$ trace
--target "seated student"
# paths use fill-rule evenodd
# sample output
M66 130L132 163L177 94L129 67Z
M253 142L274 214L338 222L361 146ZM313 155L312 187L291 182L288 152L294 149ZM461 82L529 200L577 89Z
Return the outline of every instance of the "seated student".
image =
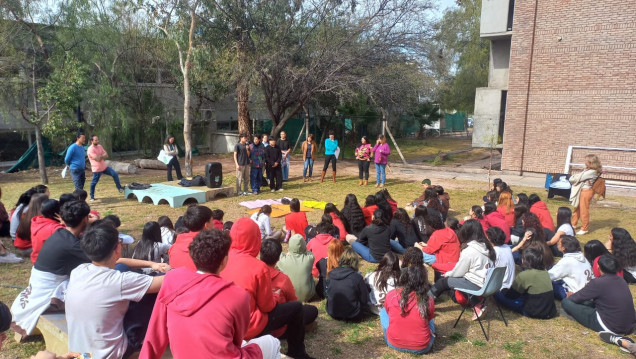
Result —
M329 242L327 249L327 257L321 258L315 265L319 272L318 279L316 286L316 293L321 299L325 298L328 291L329 274L334 268L338 267L338 262L345 249L341 241L334 239Z
M391 233L390 236L391 240L397 240L401 247L405 249L409 247L413 247L419 240L418 234L416 233L419 228L417 228L418 224L415 220L411 220L407 212L402 208L398 208L395 212L390 224Z
M168 252L171 246L162 242L160 225L157 222L152 221L145 223L143 230L141 239L136 246L132 256L133 259L137 259L160 263L168 263Z
M359 261L356 252L351 248L347 248L338 261L338 267L333 269L329 274L329 284L327 293L326 312L333 318L339 320L349 320L353 321L360 320L366 310L368 302L369 292L367 285L358 270Z
M636 243L628 231L622 228L612 228L607 243L606 241L606 246L619 262L619 268L623 270L623 277L628 284L636 283Z
M301 235L296 234L290 237L288 250L287 254L279 255L280 259L276 257L278 264L278 268L289 277L295 291L295 297L302 302L307 302L315 296L315 285L312 276L312 271L315 266L316 261L313 253L307 250L305 242ZM261 260L263 260L263 254L261 251Z
M501 289L506 289L510 288L514 280L516 267L510 246L505 245L505 234L499 227L491 227L486 232L486 236L495 250L496 254L495 267L505 267L506 271L503 280Z
M301 234L305 239L305 229L308 225L307 218L305 212L300 211L300 201L296 198L290 199L290 211L292 212L285 216L285 228L282 229L286 231L291 231L291 234Z
M368 274L364 278L366 283L371 290L369 297L368 309L374 314L379 315L384 305L386 294L395 288L401 273L399 261L396 255L392 252L387 252L383 257L375 271Z
M423 185L422 194L411 202L407 207L408 208L412 207L413 208L420 206L424 206L425 192L426 188L433 187L431 183L432 183L430 179L425 179L420 183Z
M522 253L523 250L531 247L539 249L543 252L543 258L546 269L550 269L554 264L554 256L551 249L547 244L545 238L545 233L542 229L537 217L531 213L527 213L521 218L524 225L525 232L523 237L516 246L512 247L513 257L516 263L520 265Z
M555 233L551 238L547 238L547 243L550 247L555 257L563 257L563 252L560 251L558 244L562 236L575 236L574 229L571 223L572 212L570 208L566 207L559 207L557 214L557 229Z
M81 189L76 189L71 193L75 196L76 200L83 201L81 202L86 202L87 197L88 199L88 194L85 190ZM97 220L101 218L100 213L97 211L91 209L89 217L89 223L92 223Z
M508 227L515 227L515 216L514 209L515 205L512 198L512 193L505 191L500 193L499 199L497 205L497 211L503 215L506 221Z
M38 216L41 216L41 208L44 201L48 199L47 195L38 193L32 196L27 211L21 216L13 245L22 256L30 255L32 252L31 229L32 219Z
M348 233L346 229L345 221L344 217L333 203L327 203L324 210L324 214L329 215L332 219L333 225L337 227L339 231L339 240L346 240Z
M357 198L355 195L350 193L345 198L344 205L341 213L345 220L344 222L348 233L356 238L361 230L366 226L364 214L361 207L359 206Z
M427 214L425 219L428 227L433 230L427 243L417 243L416 247L420 248L423 252L423 258L425 263L433 266L434 270L441 274L445 273L454 268L460 256L460 242L455 232L451 229L445 226L440 217L435 214Z
M365 224L367 227L370 223L371 224L374 211L379 208L376 204L376 200L375 196L371 195L370 195L366 197L365 202L365 206L360 209L362 209L365 220Z
M563 254L563 258L552 267L548 272L554 288L554 297L559 300L564 299L568 293L576 293L587 284L590 280L594 278L593 272L590 264L583 254L578 240L574 236L564 235L558 243L560 250Z
M497 227L501 229L505 233L506 239L506 244L510 243L510 228L504 216L499 212L497 210L496 204L492 203L486 203L484 206L484 217L488 223L490 227ZM484 232L488 230L485 228Z
M289 277L283 272L276 269L276 265L281 256L282 246L279 242L269 238L262 241L260 254L260 258L268 267L272 283L272 289L277 303L279 304L297 301L300 299L296 296L297 291ZM314 306L305 304L302 306L303 316L303 325L306 327L311 325L315 326L318 313L318 309ZM278 337L284 333L284 327L273 332L273 335ZM299 242L304 244L304 241L300 235L296 234L294 241ZM311 285L313 291L313 278ZM311 274L307 277L311 279Z
M462 244L466 244L466 247L461 251L459 259L454 268L443 275L432 287L430 292L434 298L438 297L444 292L451 289L453 290L459 288L473 290L479 290L483 285L487 276L488 268L492 267L496 258L496 252L486 237L479 222L475 219L466 221L460 230L459 235L459 239ZM482 315L486 305L482 302L475 305L476 315L472 318L475 320ZM454 291L450 294L454 299Z
M386 341L388 346L399 351L415 354L425 354L431 350L435 338L434 317L434 300L428 294L430 288L425 267L421 266L411 266L402 272L397 288L387 293L384 307L379 314Z
M397 201L394 200L391 196L387 188L384 188L379 191L376 193L381 195L391 207L391 213L394 214L398 207Z
M352 249L360 255L365 260L372 263L379 263L382 258L385 254L393 249L399 253L403 253L404 249L400 247L398 242L390 240L390 228L382 219L382 210L378 209L374 212L372 223L361 231L358 239L351 243Z
M393 214L393 210L391 206L387 200L382 192L378 192L375 196L375 202L378 209L382 210L382 220L388 225L390 224Z
M535 214L539 219L543 228L546 228L553 232L555 231L555 227L554 222L549 211L545 202L541 201L540 197L536 194L532 194L528 197L530 206L529 211Z
M162 243L172 245L176 236L174 226L172 222L169 217L165 216L160 216L157 221L161 228L161 233Z
M594 277L597 278L601 276L601 273L598 266L598 261L600 257L605 254L611 254L605 245L601 241L597 240L591 240L584 245L584 255L592 267ZM623 271L622 269L617 272L617 275L623 279Z
M521 204L516 204L514 208L514 226L511 227L511 240L510 244L514 246L518 244L518 243L523 237L525 233L524 227L522 219L523 215L527 213L529 209L525 205Z
M402 271L406 268L413 266L424 266L423 256L420 249L413 247L409 247L411 248L407 248L403 255L402 262L401 260L400 268Z
M288 356L295 358L308 358L304 345L305 332L303 326L303 316L302 303L295 301L281 304L277 304L272 291L271 281L268 266L256 258L261 248L261 242L260 231L257 225L248 217L244 217L237 220L230 231L232 242L230 249L228 262L224 270L220 272L220 276L224 279L232 281L247 291L250 296L250 322L245 336L247 340L260 336L268 334L277 329L287 326Z
M34 264L45 241L56 231L61 228L65 228L63 224L59 222L60 209L61 209L59 202L54 199L47 199L42 203L41 214L32 218L31 223L31 241L32 245L31 260Z
M523 251L522 266L525 270L518 273L510 289L506 291L496 292L495 297L498 303L514 311L529 317L539 319L549 319L554 318L557 314L552 286L549 275L545 269L543 259L543 254L540 250L533 248L529 248Z
M314 263L312 267L312 275L317 278L319 273L316 263L322 258L327 257L327 248L330 242L335 239L334 237L329 234L329 229L332 227L326 222L320 222L316 227L317 235L307 243L307 249L313 253L314 259Z
M447 215L450 208L450 195L446 192L445 191L443 187L439 185L435 185L434 188L438 195L438 197L442 205L443 211L442 213L444 217L445 219Z
M213 227L219 230L223 230L223 225L224 211L220 209L216 209L212 211Z
M184 233L178 234L173 245L169 249L168 253L170 260L170 265L174 268L185 267L195 271L196 267L193 262L189 254L189 246L195 236L201 231L205 229L210 229L214 227L212 217L212 210L205 206L196 205L188 207L183 217L183 222L188 231Z
M95 358L127 358L133 353L141 348L143 336L152 310L147 308L148 317L135 322L129 321L124 325L124 318L128 310L142 311L137 307L129 307L130 301L137 302L141 301L145 294L159 292L164 276L153 277L133 272L121 272L114 269L121 256L122 247L116 229L109 225L103 224L89 228L81 240L81 247L91 262L78 265L71 273L66 294L66 317L68 328L69 350L84 353L90 352ZM147 261L128 262L134 266L144 267ZM141 334L141 338L136 335Z
M111 214L112 215L108 215L103 218L104 221L110 223L113 227L119 231L119 227L121 226L121 221L118 216ZM134 243L135 239L130 235L120 232L119 233L119 238L125 246L124 248L127 250L127 246ZM97 222L93 222L93 224L95 223Z
M233 221L226 221L223 226L223 231L227 233L228 235L231 230L233 225Z
M618 334L632 334L636 328L636 314L631 293L628 284L621 278L616 275L619 268L619 262L613 255L605 254L600 257L599 261L600 277L593 279L584 287L577 292L562 300L562 306L565 311L582 325L597 332L608 331Z
M259 226L260 231L261 235L261 240L269 237L279 241L282 241L284 237L284 233L281 231L274 231L270 223L270 216L272 212L272 209L270 205L265 205L260 208L258 212L252 214L250 218Z
M139 358L160 359L169 343L172 354L175 358L213 357L224 358L279 358L280 342L271 336L262 336L244 344L243 340L249 324L250 297L247 292L235 284L220 278L218 274L226 266L231 240L229 235L215 229L202 230L195 236L189 247L190 254L197 269L197 273L180 267L167 273L158 295Z
M422 206L418 206L415 208L414 215L412 221L417 239L416 243L420 242L427 243L429 238L429 235L432 234L432 229L426 225L426 218L428 211L426 207Z
M484 216L484 212L481 206L475 205L474 204L469 212L469 216L464 217L464 221L461 221L460 224L463 224L466 220L471 219L475 219L479 221L482 226L483 231L485 232L491 226L490 224ZM486 203L490 203L492 202L488 202Z
M439 197L438 196L437 192L434 187L430 187L425 190L425 198L422 203L429 211L429 213L433 213L437 214L442 217L442 221L445 221L446 217L444 213L445 210Z

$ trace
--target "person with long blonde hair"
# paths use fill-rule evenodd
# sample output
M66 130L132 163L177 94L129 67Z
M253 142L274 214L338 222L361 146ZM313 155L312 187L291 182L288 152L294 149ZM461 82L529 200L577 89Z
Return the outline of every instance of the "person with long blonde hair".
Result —
M514 203L512 199L512 193L507 191L502 191L499 196L498 204L497 207L497 211L501 213L505 218L507 222L508 226L513 227L515 226L514 213Z
M582 224L580 230L575 234L582 235L589 233L589 210L591 201L594 195L592 187L594 183L602 173L602 166L598 157L593 154L588 154L585 158L585 170L575 175L571 176L569 180L572 184L572 190L570 198L570 203L575 209L572 215L572 226L576 228L580 218Z
M327 290L329 274L333 269L338 267L339 260L345 250L343 243L338 239L332 239L327 246L327 257L321 258L315 265L319 272L318 279L316 286L316 294L318 294L320 298L325 298Z

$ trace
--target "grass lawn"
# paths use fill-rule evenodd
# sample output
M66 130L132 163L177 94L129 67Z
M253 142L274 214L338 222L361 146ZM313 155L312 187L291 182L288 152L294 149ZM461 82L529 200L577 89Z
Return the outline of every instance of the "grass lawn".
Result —
M471 315L465 313L456 329L452 327L461 309L444 295L436 305L436 325L437 337L429 357L438 358L456 357L469 358L571 358L583 355L590 358L607 358L622 355L617 347L602 343L595 333L564 317L543 321L525 318L504 310L509 326L505 326L492 303L486 312L484 324L491 339L487 342L481 332L479 325L470 321ZM333 320L325 313L325 301L311 303L318 307L320 312L317 330L307 335L307 350L313 356L319 358L409 358L413 356L389 349L384 342L378 317L372 317L360 323L346 323ZM151 205L123 199L108 177L103 176L97 189L97 201L91 206L103 214L117 214L122 220L122 231L139 238L144 224L165 214L175 220L185 209ZM355 193L361 202L365 196L375 192L373 187L359 187L351 165L348 171L339 167L338 181L321 183L314 178L313 183L303 183L300 177L302 163L292 162L291 180L285 184L284 196L335 202L340 208L347 193ZM623 227L636 235L636 222L633 218L636 199L612 196L609 200L622 204L621 208L592 207L591 233L579 239L583 242L594 239L605 241L611 227ZM451 195L451 215L462 218L472 205L481 203L484 183L450 180L442 184ZM0 300L10 305L28 281L31 265L29 260L22 264L0 264ZM4 205L10 209L23 191L39 182L36 170L15 174L0 174ZM420 178L399 177L388 178L387 187L401 207L421 194ZM43 340L36 337L33 341L18 345L11 339L5 342L0 358L25 358L44 348ZM212 208L221 208L226 212L225 220L235 220L247 213L238 203L253 197L234 197L205 203ZM59 174L62 168L49 168L51 195L55 198L74 189L70 179L62 180ZM121 176L122 183L139 182L161 182L166 178L163 171L142 170L138 176ZM227 156L214 158L225 162L224 184L234 186L234 177ZM515 192L537 193L544 199L547 193L542 189L518 187L510 183ZM558 206L568 206L566 199L550 199L547 203L552 213L556 213ZM201 173L205 162L212 160L210 156L196 157L195 172ZM318 221L321 215L319 211L308 212L309 223ZM362 261L362 272L367 273L375 269L374 265ZM256 198L280 198L267 191ZM274 226L279 227L285 222L282 218L272 220ZM10 239L3 238L4 245L11 249ZM316 174L321 169L317 164ZM10 339L14 333L8 332Z

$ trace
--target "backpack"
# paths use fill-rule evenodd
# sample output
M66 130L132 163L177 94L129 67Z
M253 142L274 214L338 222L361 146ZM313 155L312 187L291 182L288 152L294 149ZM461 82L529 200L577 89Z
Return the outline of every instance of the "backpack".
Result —
M205 186L205 180L202 176L198 175L194 177L190 180L188 180L184 178L179 182L179 185L186 187L201 186Z
M605 200L606 192L606 182L604 178L603 178L599 175L592 185L592 189L595 195L597 200L602 196Z

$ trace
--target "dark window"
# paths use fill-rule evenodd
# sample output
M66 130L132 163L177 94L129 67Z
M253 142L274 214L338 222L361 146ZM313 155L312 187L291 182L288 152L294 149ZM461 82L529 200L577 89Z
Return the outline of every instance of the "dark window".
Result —
M508 18L507 21L507 31L512 31L513 25L514 12L514 8L515 0L509 0Z

